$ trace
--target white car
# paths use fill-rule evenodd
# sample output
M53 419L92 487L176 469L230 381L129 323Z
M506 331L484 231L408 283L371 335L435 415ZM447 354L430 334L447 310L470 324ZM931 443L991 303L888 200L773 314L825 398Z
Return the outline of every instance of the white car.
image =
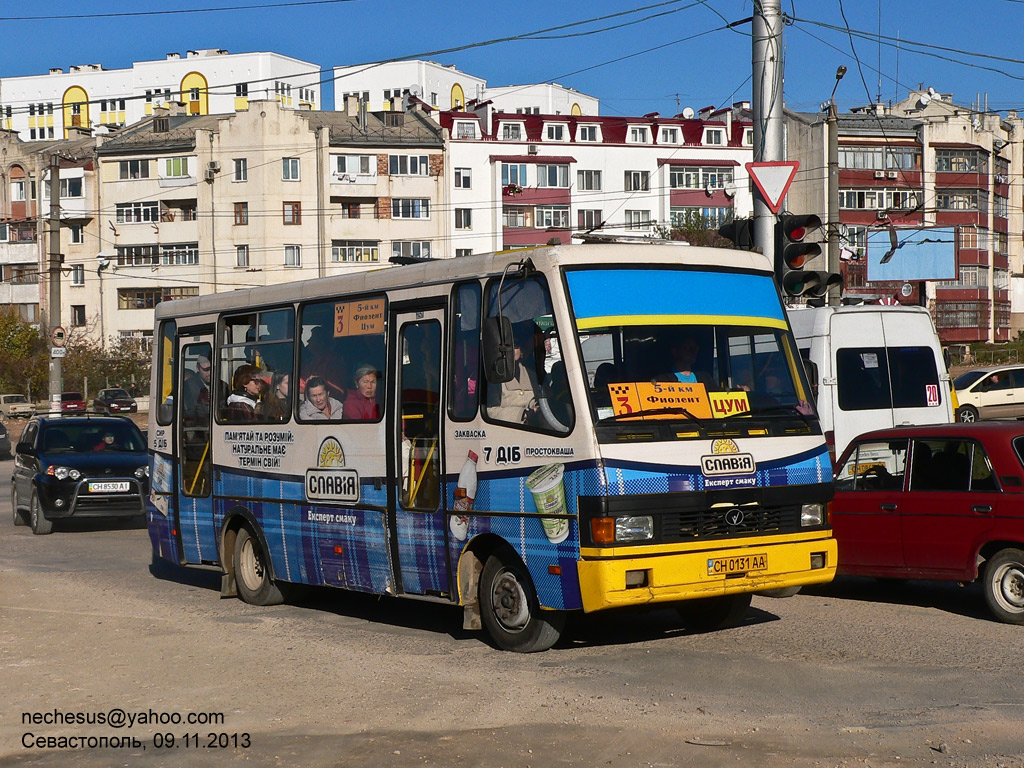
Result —
M962 374L953 381L960 404L956 414L958 420L962 422L973 422L981 418L1016 418L1024 416L1024 364L972 369Z
M0 411L5 417L12 418L21 417L28 418L35 414L36 410L34 404L30 402L26 396L22 394L0 394Z

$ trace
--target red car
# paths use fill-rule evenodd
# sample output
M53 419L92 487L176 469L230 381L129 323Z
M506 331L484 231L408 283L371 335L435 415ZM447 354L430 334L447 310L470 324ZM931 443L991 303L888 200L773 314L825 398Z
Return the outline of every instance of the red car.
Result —
M1000 621L1024 625L1024 424L1013 421L899 427L867 433L854 440L837 463L835 495L829 517L838 546L838 573L890 578L949 580L963 582L981 581L989 609Z
M84 412L88 409L81 392L63 392L61 395L61 411L74 413L79 412Z

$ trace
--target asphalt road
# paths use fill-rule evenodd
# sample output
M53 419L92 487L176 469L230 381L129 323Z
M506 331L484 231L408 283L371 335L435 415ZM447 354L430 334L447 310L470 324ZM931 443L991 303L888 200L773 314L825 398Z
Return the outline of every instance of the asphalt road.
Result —
M849 579L785 600L757 597L743 626L712 633L690 634L670 610L582 617L555 648L542 654L520 655L497 652L478 633L463 631L458 608L317 589L303 590L296 604L263 609L220 598L218 574L152 565L146 530L96 520L58 525L51 536L38 537L12 524L9 503L10 460L0 465L0 766L224 766L476 766L491 767L592 766L871 766L1024 766L1024 629L990 621L977 586ZM139 746L46 748L46 737L134 737ZM96 723L94 714L120 708L137 720L121 728ZM173 724L159 720L223 713L222 724ZM71 712L93 722L53 724L54 714Z

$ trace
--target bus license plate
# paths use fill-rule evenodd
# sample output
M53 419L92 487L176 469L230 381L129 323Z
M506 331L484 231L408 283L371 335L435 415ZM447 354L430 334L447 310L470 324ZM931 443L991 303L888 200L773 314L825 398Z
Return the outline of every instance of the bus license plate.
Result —
M707 572L709 576L730 575L768 570L767 553L759 553L745 555L720 558L709 558L707 562Z
M88 485L88 492L93 493L127 492L129 489L129 482L124 481L118 482L90 482Z

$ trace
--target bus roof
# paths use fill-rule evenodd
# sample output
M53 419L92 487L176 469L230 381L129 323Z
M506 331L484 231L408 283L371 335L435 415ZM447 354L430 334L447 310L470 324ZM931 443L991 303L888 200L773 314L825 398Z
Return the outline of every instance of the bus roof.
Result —
M529 257L541 272L576 265L671 265L772 273L772 264L766 256L754 252L653 242L649 244L622 243L543 246L447 259L426 260L422 263L393 266L278 285L239 289L160 303L155 309L156 319L220 312L249 307L342 295L353 295L436 284L446 284L459 280L500 275L507 265Z

